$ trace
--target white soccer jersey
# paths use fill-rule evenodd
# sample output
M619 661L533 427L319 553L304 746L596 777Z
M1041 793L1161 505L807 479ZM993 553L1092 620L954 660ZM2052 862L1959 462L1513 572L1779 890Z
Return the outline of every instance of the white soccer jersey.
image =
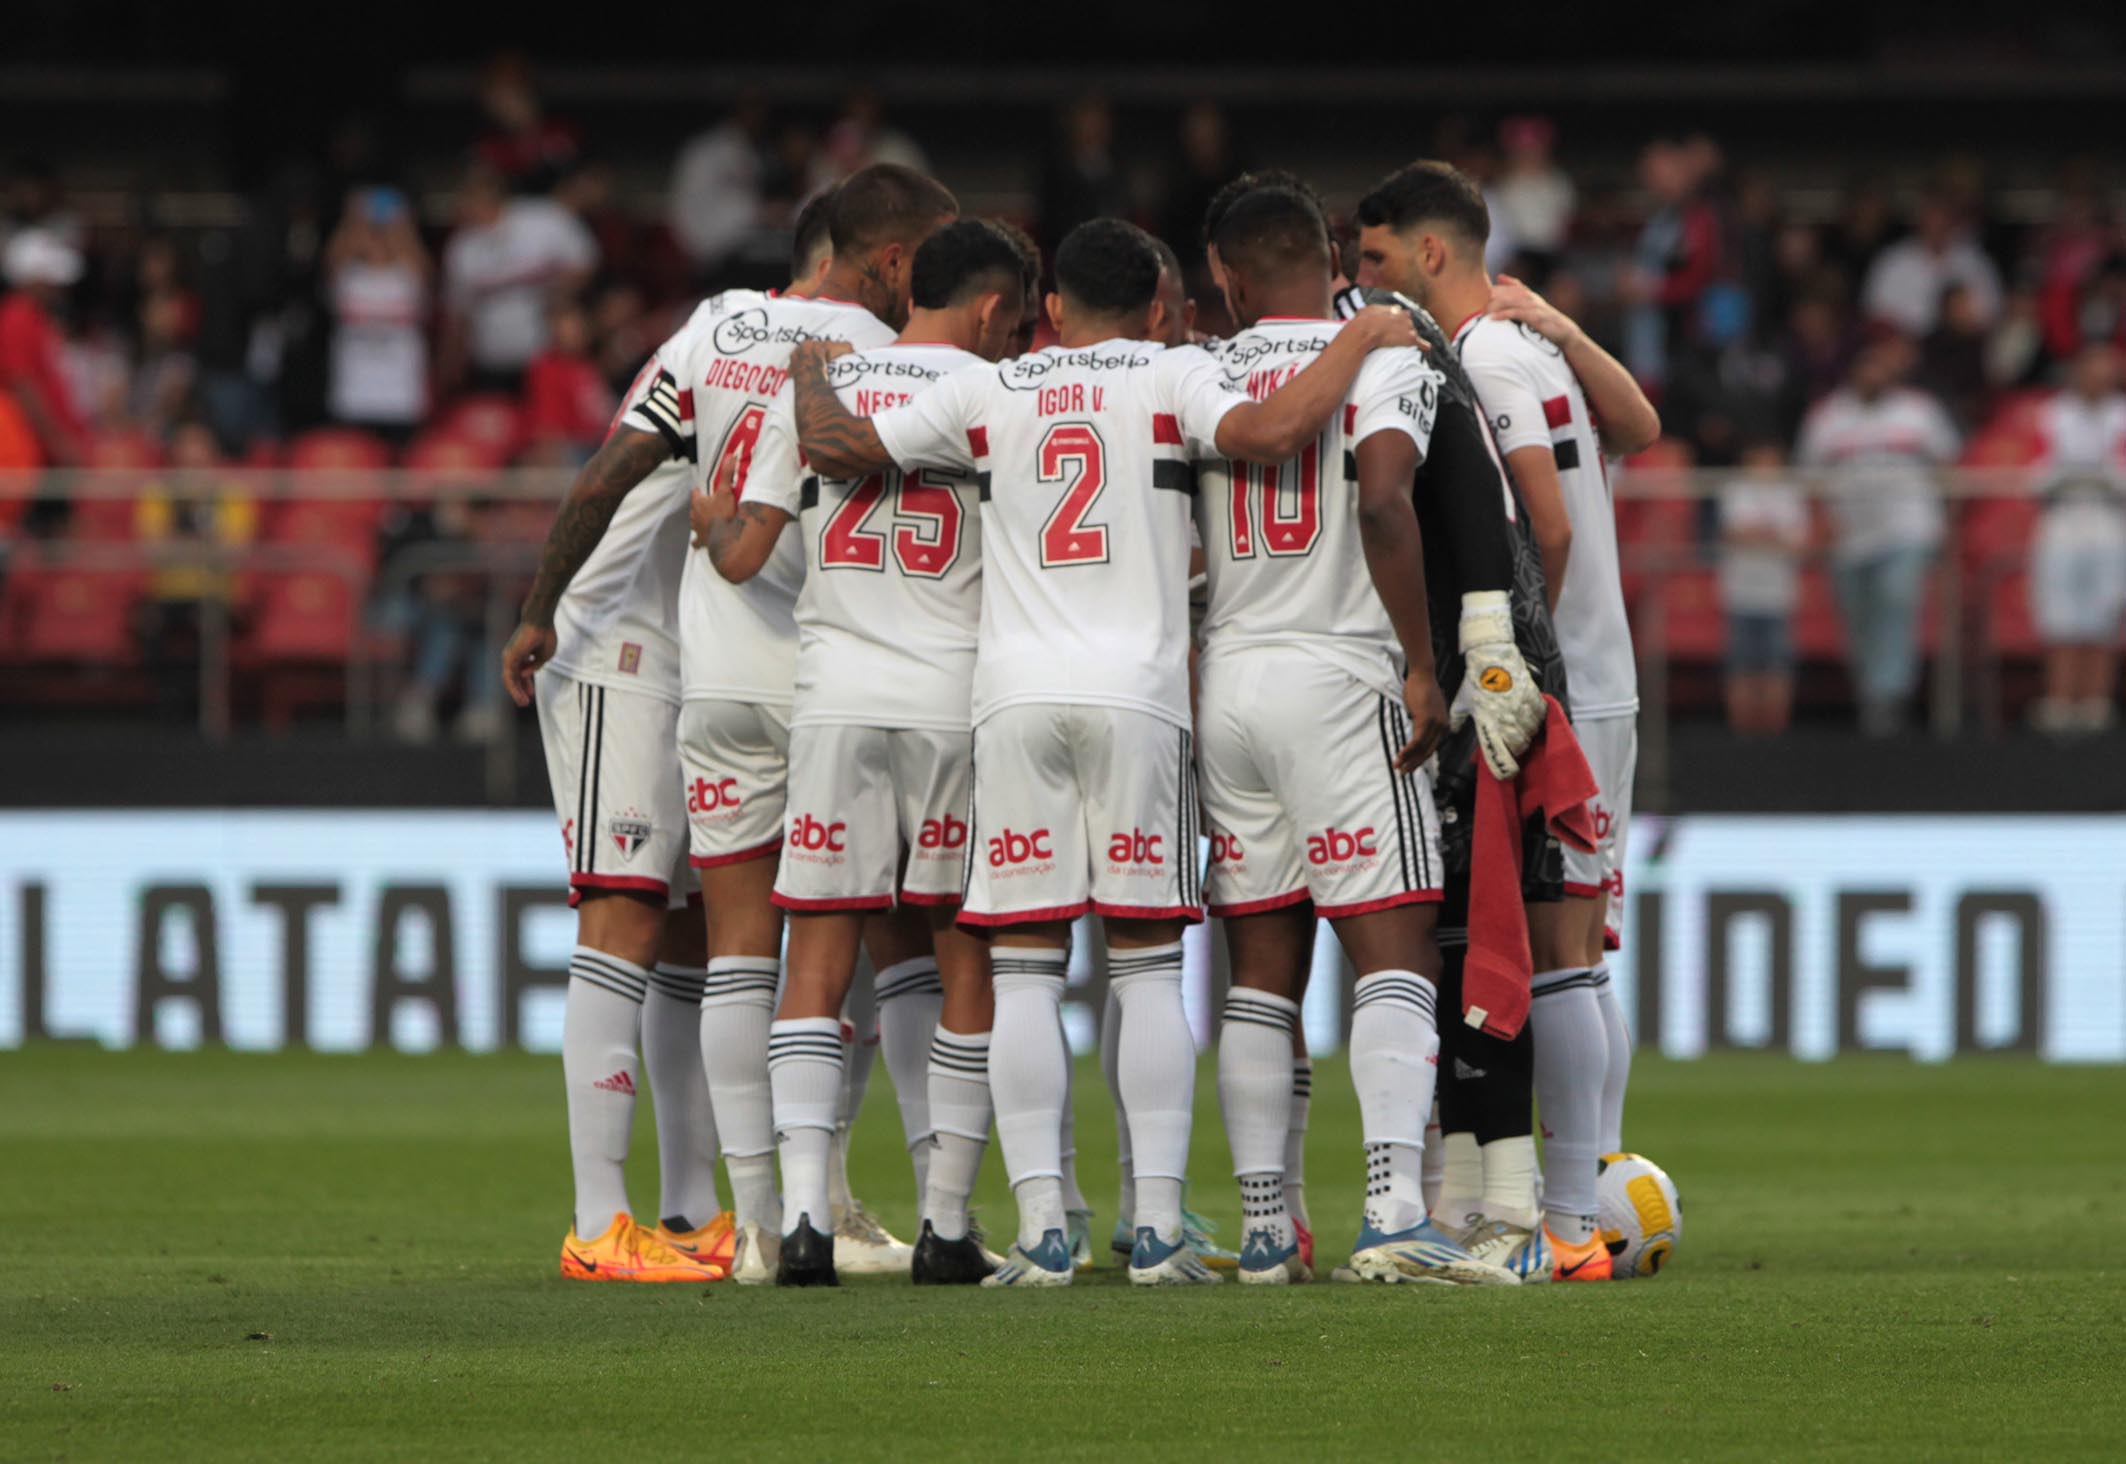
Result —
M1073 349L1055 347L999 365L963 369L913 399L872 419L886 450L904 469L928 466L982 475L984 577L972 712L976 724L1004 708L1023 704L1106 705L1143 711L1185 729L1191 725L1187 668L1191 461L1215 455L1215 429L1226 411L1248 400L1227 387L1215 359L1201 350L1118 339Z
M550 665L578 682L635 691L677 704L681 685L677 628L679 592L688 541L688 496L692 481L690 464L675 460L654 470L624 498L601 539L563 593L554 613L558 647ZM703 323L724 311L757 304L767 298L755 291L733 289L699 304L675 340L706 327ZM661 367L654 355L637 375L613 420L619 426L656 385Z
M1821 400L1804 419L1795 460L1802 467L1831 469L1834 554L1843 561L1856 562L1905 548L1930 548L1939 541L1944 524L1932 468L1953 461L1961 445L1953 422L1939 400L1919 390L1898 388L1868 399L1844 388Z
M1576 719L1632 714L1638 707L1635 659L1622 588L1613 504L1599 438L1580 385L1558 346L1526 326L1480 313L1461 325L1454 338L1457 354L1476 389L1502 456L1527 447L1544 447L1553 454L1573 538L1553 617L1566 668L1572 714Z
M799 636L791 726L837 723L883 728L967 731L981 592L980 504L975 476L933 468L872 474L854 482L826 480L803 469L795 431L794 393L785 391L767 415L747 482L746 496L798 518L805 573L795 612ZM985 364L976 355L946 344L896 344L850 354L831 362L828 377L846 407L864 417L907 402L955 369Z
M1425 454L1437 408L1440 377L1418 350L1371 352L1340 412L1298 458L1273 467L1215 459L1200 465L1197 523L1206 557L1209 602L1201 632L1205 663L1251 646L1298 646L1350 672L1362 683L1395 696L1400 691L1403 663L1393 627L1371 581L1360 539L1355 447L1381 430L1401 431ZM1334 320L1270 318L1224 342L1216 354L1230 387L1259 402L1315 359L1343 326Z
M777 297L705 317L698 316L658 350L658 371L643 398L624 418L628 425L663 435L676 457L693 459L693 483L707 489L725 458L735 458L740 494L769 407L786 383L788 357L798 343L811 339L846 340L862 348L889 343L895 332L862 307L837 300ZM725 581L701 553L686 553L679 595L681 694L684 699L790 704L797 635L793 613L804 559L794 535L786 533L766 567L742 586Z
M2043 446L2041 462L2046 472L2051 476L2084 475L2116 479L2126 471L2126 394L2114 394L2092 401L2073 392L2063 392L2045 404L2037 422Z

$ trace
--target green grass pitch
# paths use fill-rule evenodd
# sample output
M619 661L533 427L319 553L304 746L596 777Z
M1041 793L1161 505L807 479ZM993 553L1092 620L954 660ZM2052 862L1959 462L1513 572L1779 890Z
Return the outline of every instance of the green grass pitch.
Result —
M1653 1281L1507 1291L1336 1287L1136 1293L1112 1271L1064 1293L925 1292L888 1280L818 1292L565 1284L554 1272L569 1185L557 1060L514 1056L174 1055L43 1048L0 1056L0 1460L34 1460L839 1458L1314 1459L2117 1458L2126 1434L2126 1071L1976 1060L1936 1068L1865 1058L1812 1067L1770 1057L1638 1063L1626 1137L1677 1177L1686 1225L1672 1270ZM1327 1260L1349 1240L1362 1178L1354 1099L1338 1062L1317 1072L1308 1192ZM881 1070L858 1133L857 1190L896 1231L912 1232L912 1187ZM1194 1152L1196 1205L1233 1230L1237 1214L1206 1060ZM1112 1210L1112 1130L1096 1071L1078 1083L1080 1170L1096 1205ZM983 1197L993 1228L1009 1231L1011 1212L992 1149ZM637 1136L639 1202L654 1203L654 1143L646 1122Z

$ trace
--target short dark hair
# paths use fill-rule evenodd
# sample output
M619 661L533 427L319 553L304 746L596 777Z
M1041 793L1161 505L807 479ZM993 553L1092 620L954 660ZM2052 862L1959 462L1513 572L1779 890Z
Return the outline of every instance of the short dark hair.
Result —
M1153 240L1142 228L1112 217L1093 219L1074 228L1063 240L1054 254L1057 289L1067 300L1099 315L1124 315L1148 309L1156 296L1161 263Z
M989 219L989 223L1013 243L1021 258L1025 288L1030 296L1038 292L1043 275L1043 262L1039 246L1028 232L1005 219Z
M1152 235L1152 243L1164 271L1170 273L1178 280L1185 280L1185 272L1175 249L1162 238Z
M1459 169L1443 161L1421 159L1387 176L1358 204L1357 215L1362 226L1386 226L1401 232L1426 222L1443 223L1479 249L1488 241L1490 230L1488 208L1477 184Z
M828 248L832 208L836 190L830 187L815 194L802 205L793 221L790 272L793 281L809 275L822 249Z
M1287 186L1258 188L1237 199L1220 219L1213 239L1222 261L1230 268L1280 277L1311 269L1325 276L1329 272L1330 247L1324 220L1308 198Z
M1214 242L1217 228L1224 215L1242 197L1261 188L1283 188L1292 190L1308 201L1322 219L1326 230L1327 211L1316 191L1299 175L1283 169L1264 169L1240 174L1221 187L1213 196L1206 208L1199 245L1207 251Z
M962 218L933 233L915 252L910 281L911 302L921 309L941 309L964 302L974 293L989 290L1002 294L1025 289L1025 262L1016 244L993 223L979 218ZM1011 306L1016 320L1019 304Z
M833 194L829 230L833 249L837 255L852 255L860 250L893 240L910 241L922 227L940 218L956 216L959 211L955 196L936 180L915 169L892 163L876 163L859 170L841 183Z

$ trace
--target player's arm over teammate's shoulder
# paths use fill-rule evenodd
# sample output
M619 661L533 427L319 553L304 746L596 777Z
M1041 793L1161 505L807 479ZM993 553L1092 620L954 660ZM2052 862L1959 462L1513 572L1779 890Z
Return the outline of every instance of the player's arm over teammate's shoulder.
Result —
M1230 407L1217 422L1214 443L1217 456L1267 464L1279 464L1298 454L1319 433L1344 402L1370 351L1387 348L1419 348L1420 340L1407 314L1398 308L1369 306L1351 319L1314 361L1261 402L1248 401ZM1177 388L1188 395L1202 390L1195 374L1206 366L1217 372L1216 359L1196 348L1184 348L1188 373Z
M966 365L940 379L906 403L885 409L867 419L851 416L823 382L819 390L849 422L867 429L866 448L875 443L878 455L865 458L877 468L897 466L904 469L929 467L966 474L977 470L974 441L986 388L996 377L996 367L985 363ZM798 400L799 437L808 460L825 474L828 470L815 451L811 431L822 423L823 411L807 418L805 399ZM833 445L858 435L837 421Z
M1488 314L1495 319L1520 323L1556 345L1582 388L1605 448L1613 454L1627 455L1644 450L1660 437L1661 426L1658 412L1628 369L1595 341L1571 318L1527 285L1509 275L1500 275L1494 284Z
M1407 772L1423 764L1448 732L1449 712L1436 675L1421 532L1411 493L1413 477L1429 448L1439 396L1437 377L1418 352L1374 353L1359 376L1357 416L1350 435L1357 472L1359 534L1370 578L1397 635L1406 666L1404 698L1412 719L1413 736L1397 757L1397 767Z
M796 448L793 394L784 391L768 410L742 483L736 479L736 455L728 459L707 494L696 492L692 510L698 545L708 553L713 566L725 580L740 584L758 574L771 558L784 528L798 513L804 467Z
M807 341L796 347L789 361L789 381L798 441L807 463L827 478L850 479L894 466L871 419L850 412L826 378L829 362L851 350L845 342Z
M670 445L662 436L623 425L618 427L578 474L549 531L535 578L520 612L520 623L503 650L501 671L506 688L519 707L531 704L533 674L556 652L555 610L567 586L598 544L625 496L673 455Z

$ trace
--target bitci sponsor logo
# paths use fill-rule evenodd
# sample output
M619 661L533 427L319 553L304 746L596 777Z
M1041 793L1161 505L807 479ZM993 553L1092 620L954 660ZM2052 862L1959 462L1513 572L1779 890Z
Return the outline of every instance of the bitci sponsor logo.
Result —
M1323 832L1309 837L1307 844L1309 862L1316 866L1348 863L1355 860L1377 858L1379 854L1375 829L1370 826L1351 832L1341 831L1332 826Z

